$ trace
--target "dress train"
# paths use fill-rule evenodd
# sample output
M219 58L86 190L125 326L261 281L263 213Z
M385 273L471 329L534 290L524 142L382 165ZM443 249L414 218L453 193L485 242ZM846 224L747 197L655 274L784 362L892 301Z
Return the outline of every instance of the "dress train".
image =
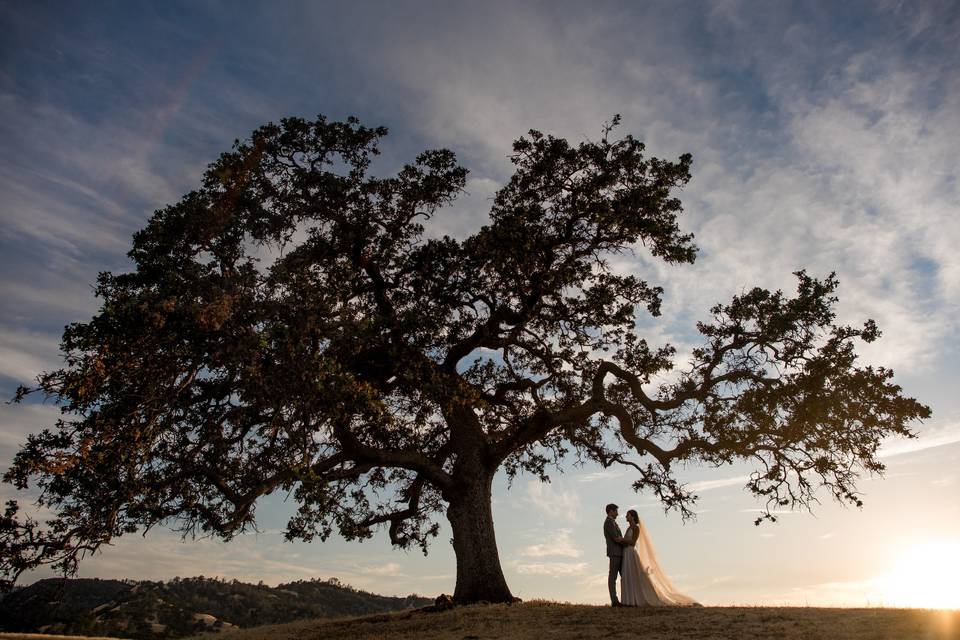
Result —
M661 569L642 521L638 526L637 540L635 546L624 546L621 572L622 578L622 604L626 606L695 606L700 605L691 597L679 593ZM632 527L626 534L628 540L632 540Z

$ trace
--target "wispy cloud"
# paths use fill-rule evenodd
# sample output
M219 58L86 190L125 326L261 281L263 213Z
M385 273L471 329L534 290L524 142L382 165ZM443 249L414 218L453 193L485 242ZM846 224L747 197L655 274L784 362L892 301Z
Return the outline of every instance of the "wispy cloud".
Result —
M429 237L441 237L445 235L461 240L477 232L482 225L488 223L488 216L495 193L502 185L496 181L489 178L474 177L468 180L465 186L465 193L461 194L452 204L438 211L426 226L426 232Z
M576 477L579 482L590 483L620 478L626 475L626 471L619 469L606 469L600 471L583 474Z
M95 312L98 303L93 293L93 282L80 280L63 274L54 282L33 282L29 284L13 281L0 282L0 294L8 310L5 314L11 321L24 321L28 319L24 314L43 314L48 317L56 317L58 326L72 320L85 320Z
M52 427L61 414L59 408L51 404L6 404L6 399L0 399L0 471L8 468L20 446L26 443L27 435L38 432L45 428ZM13 489L8 485L0 484L4 491Z
M690 483L686 486L690 491L702 492L738 485L742 485L749 480L749 476L737 476L728 478L712 480L707 480Z
M882 458L888 458L916 452L928 449L952 444L960 442L960 424L950 424L942 426L932 427L917 430L918 437L914 439L897 438L885 443L878 452L878 456Z
M555 488L553 484L540 482L536 480L530 480L526 488L526 502L540 513L553 519L574 520L580 517L581 511L581 503L579 495L572 490Z
M518 552L519 556L536 558L545 557L562 557L579 558L584 554L571 537L572 529L557 529L538 535L543 538L543 542L521 548Z
M392 562L388 562L381 565L369 565L358 567L358 571L363 574L374 576L389 576L394 577L402 575L401 571L401 567L398 563Z
M522 562L518 562L513 565L514 571L519 574L528 574L545 576L558 577L581 575L586 571L588 564L584 562L570 563L572 562L540 562L534 563Z
M0 375L5 376L24 384L30 385L41 372L55 368L62 360L59 355L59 336L39 333L30 330L0 327Z

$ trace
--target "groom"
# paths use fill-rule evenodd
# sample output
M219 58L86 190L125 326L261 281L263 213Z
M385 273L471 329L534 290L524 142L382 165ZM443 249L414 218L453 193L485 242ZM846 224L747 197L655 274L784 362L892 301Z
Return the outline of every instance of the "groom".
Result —
M617 541L622 539L622 533L616 522L618 515L618 505L610 503L606 507L607 518L604 523L604 536L606 540L606 553L609 559L608 587L611 600L611 606L616 607L622 606L617 596L617 577L621 572L621 568L623 552L623 544Z

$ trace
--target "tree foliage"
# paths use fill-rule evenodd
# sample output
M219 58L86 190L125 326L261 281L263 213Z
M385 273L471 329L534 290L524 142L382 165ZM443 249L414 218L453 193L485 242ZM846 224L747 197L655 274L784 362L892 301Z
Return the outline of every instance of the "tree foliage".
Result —
M439 529L434 516L446 508L460 565L466 562L464 543L499 566L492 532L468 533L459 505L489 521L489 483L497 469L546 477L563 460L631 467L635 486L689 517L695 496L673 474L678 463L723 464L746 460L757 466L745 488L765 501L765 519L778 507L808 507L823 489L838 500L860 505L855 483L861 473L883 471L875 454L883 437L910 436L909 422L931 415L928 408L902 395L889 369L857 365L854 344L880 336L872 320L857 328L835 325L836 277L817 279L800 270L795 296L755 288L714 307L698 328L703 340L688 363L677 363L673 346L649 344L636 328L636 313L659 316L663 288L611 268L610 256L639 249L667 263L693 263L698 249L677 222L682 209L675 192L690 180L691 156L673 162L646 157L641 141L610 136L618 118L605 128L602 139L575 144L534 131L514 142L514 177L496 194L487 224L465 240L424 238L422 223L462 191L467 173L447 150L426 151L390 178L375 177L369 170L385 129L319 119L290 118L262 127L210 166L200 187L154 215L134 238L130 273L101 273L95 290L103 305L95 318L65 328L65 368L42 375L34 389L62 404L63 419L29 439L4 478L18 487L39 486L40 504L56 514L45 526L21 515L12 501L0 526L2 569L9 579L38 564L54 562L71 572L78 557L118 536L162 523L228 538L254 524L257 499L274 491L293 492L300 510L288 523L287 538L367 537L384 524L394 545L424 549ZM459 599L476 599L484 590L460 589L467 572L458 571ZM673 383L656 385L655 376L669 373ZM505 586L489 599L505 599Z

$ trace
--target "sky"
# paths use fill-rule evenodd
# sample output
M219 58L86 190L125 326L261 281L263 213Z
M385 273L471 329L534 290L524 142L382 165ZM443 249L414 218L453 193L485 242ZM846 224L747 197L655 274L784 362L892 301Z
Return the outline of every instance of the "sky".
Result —
M888 442L882 452L887 474L861 480L865 506L858 510L825 501L811 513L785 513L775 525L753 526L759 504L742 488L750 467L685 468L680 475L700 493L695 522L664 513L651 496L632 492L629 472L570 466L546 484L522 475L509 487L498 477L493 507L501 559L510 588L520 598L599 603L606 601L603 505L611 501L640 512L665 570L680 590L707 604L960 606L954 579L960 568L960 324L960 162L960 4L947 2L362 2L0 2L0 392L0 398L60 363L59 338L65 323L89 319L99 308L91 288L99 271L127 271L131 236L157 210L197 186L206 165L262 124L288 116L358 117L365 125L390 127L378 168L388 173L426 148L450 147L470 172L466 194L428 223L427 235L465 238L485 223L491 195L510 178L510 142L532 128L576 141L597 138L612 114L622 114L621 132L635 135L659 158L693 154L693 179L682 193L681 228L694 234L701 251L695 265L669 266L641 254L617 264L665 288L662 318L637 325L650 343L676 345L679 365L696 343L695 322L713 305L754 286L792 291L797 268L822 278L834 270L840 279L838 321L856 324L873 317L884 335L860 352L862 362L892 367L905 393L932 407L934 417L916 426L918 440ZM383 595L452 593L456 568L446 526L428 555L392 550L384 530L367 542L286 543L280 534L292 504L274 496L258 506L259 532L230 541L186 540L162 530L122 538L80 567L80 575L153 579L200 575L269 583L331 577ZM34 403L0 406L0 469L5 469L25 436L54 422L56 407Z

